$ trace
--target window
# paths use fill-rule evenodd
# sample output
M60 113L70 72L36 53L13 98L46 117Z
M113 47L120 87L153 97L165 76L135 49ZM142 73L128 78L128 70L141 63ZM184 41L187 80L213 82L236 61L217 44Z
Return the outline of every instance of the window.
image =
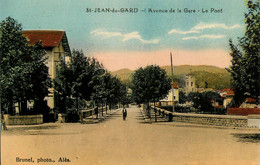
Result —
M193 82L191 82L191 86L193 86Z

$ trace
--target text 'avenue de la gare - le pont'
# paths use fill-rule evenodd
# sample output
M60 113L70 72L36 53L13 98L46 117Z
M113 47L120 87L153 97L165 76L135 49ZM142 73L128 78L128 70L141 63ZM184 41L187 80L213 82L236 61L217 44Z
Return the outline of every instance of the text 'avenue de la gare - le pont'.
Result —
M221 8L209 8L207 9L203 8L199 9L183 8L182 9L178 8L161 9L151 8L146 8L142 9L138 8L86 8L85 12L90 13L199 13L212 14L223 13L223 9Z

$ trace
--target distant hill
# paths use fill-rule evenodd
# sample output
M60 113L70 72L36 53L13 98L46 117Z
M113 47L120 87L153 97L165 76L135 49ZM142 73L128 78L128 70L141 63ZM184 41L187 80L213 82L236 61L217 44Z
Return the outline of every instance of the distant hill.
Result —
M195 75L197 88L198 87L203 88L205 88L205 84L207 81L208 85L208 88L218 89L229 88L230 86L230 80L231 78L229 73L228 72L224 73L216 73L204 71L196 71L191 73L193 73Z
M186 74L191 72L200 71L204 71L214 73L227 73L226 69L217 67L216 66L204 65L181 65L179 66L174 66L173 68L173 72L175 75ZM168 74L171 74L171 66L162 66L161 68L165 69Z
M208 65L182 65L178 66L174 66L173 71L176 78L179 79L184 75L192 72L195 75L196 79L196 83L198 87L203 88L205 87L205 81L207 81L209 89L210 88L225 88L230 86L230 76L226 69ZM116 76L121 79L124 83L129 84L130 84L132 75L135 71L128 69L125 68L112 72L112 75ZM171 74L171 67L169 66L162 66L161 68L165 69L168 76L172 75Z
M112 72L112 75L116 76L122 80L127 79L131 79L131 77L134 71L126 68L125 68L123 69L122 69Z

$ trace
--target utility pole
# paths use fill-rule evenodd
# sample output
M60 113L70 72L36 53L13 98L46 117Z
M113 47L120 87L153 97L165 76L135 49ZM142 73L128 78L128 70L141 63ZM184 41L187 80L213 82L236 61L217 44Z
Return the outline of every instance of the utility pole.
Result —
M0 119L0 165L1 165L1 155L2 153L1 150L2 152L1 147L2 149L1 142L1 135L2 125L2 121ZM0 101L1 101L1 100L0 99ZM1 106L1 103L0 105ZM1 108L0 109L1 111ZM2 114L1 113L1 115L2 115ZM1 118L2 120L2 117Z
M173 113L174 111L174 95L173 82L173 65L172 54L170 51L171 68L171 77L172 81L171 85L172 95L172 99Z
M1 101L1 93L0 95L0 118L1 116L0 123L0 165L1 165L1 154L2 154L1 150L2 152L1 147L2 147L1 144L1 137L2 123L2 112L1 105L2 107L1 103L2 99Z

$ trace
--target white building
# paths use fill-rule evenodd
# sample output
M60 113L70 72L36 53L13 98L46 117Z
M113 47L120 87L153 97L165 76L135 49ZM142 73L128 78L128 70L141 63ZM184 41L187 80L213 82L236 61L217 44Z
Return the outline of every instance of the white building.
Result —
M164 105L164 104L167 105L172 105L173 100L175 102L179 102L179 90L178 83L176 82L172 82L172 88L170 89L168 94L167 97L162 100L159 101Z

